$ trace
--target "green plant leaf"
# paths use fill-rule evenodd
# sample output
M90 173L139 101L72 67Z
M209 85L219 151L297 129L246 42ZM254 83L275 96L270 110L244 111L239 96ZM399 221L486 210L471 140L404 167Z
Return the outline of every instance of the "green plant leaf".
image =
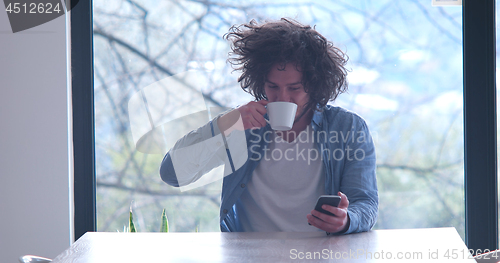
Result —
M161 227L160 232L167 232L169 231L168 226L168 220L167 218L165 209L164 208L162 214L161 218L162 224L161 222Z
M130 209L129 222L129 232L136 232L136 230L135 226L133 222L133 218L132 209Z

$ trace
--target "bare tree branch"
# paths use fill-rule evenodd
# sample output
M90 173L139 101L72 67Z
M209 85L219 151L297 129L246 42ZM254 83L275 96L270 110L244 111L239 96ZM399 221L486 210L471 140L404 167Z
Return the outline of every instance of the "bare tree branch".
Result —
M164 73L170 76L175 76L174 73L169 70L161 65L157 63L157 61L150 58L148 56L124 41L104 32L99 29L94 29L94 34L106 38L110 41L115 42L126 48L146 61L151 65L158 69ZM210 102L219 107L224 107L222 104L213 98L206 95L207 94L202 94L205 99ZM186 83L186 86L195 92L199 92L196 88ZM183 80L178 80L181 81Z

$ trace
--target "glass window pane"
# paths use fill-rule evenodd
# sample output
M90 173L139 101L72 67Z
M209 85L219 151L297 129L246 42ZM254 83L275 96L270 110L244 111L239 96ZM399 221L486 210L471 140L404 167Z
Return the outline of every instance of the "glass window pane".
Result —
M429 0L411 1L251 1L216 1L204 2L190 1L114 0L110 1L94 0L95 93L98 231L122 231L128 224L129 208L133 208L138 231L158 231L162 209L166 209L172 231L219 231L219 212L221 179L185 192L161 182L158 170L164 154L181 135L202 124L201 120L186 117L214 106L234 107L248 102L253 98L242 91L237 82L238 72L233 72L226 60L230 45L222 37L232 25L245 23L253 19L260 21L290 16L304 24L315 25L317 30L350 56L349 93L340 95L332 104L341 106L359 114L367 121L376 145L377 157L377 173L380 202L379 218L375 228L408 228L454 226L464 238L462 47L462 7L436 7ZM153 144L161 154L145 153L136 150L138 138L163 124ZM180 87L172 83L172 75L179 77L187 76L189 85ZM188 70L196 70L196 78L190 78ZM222 173L221 167L211 173L215 176ZM207 111L205 118L215 115L215 111Z

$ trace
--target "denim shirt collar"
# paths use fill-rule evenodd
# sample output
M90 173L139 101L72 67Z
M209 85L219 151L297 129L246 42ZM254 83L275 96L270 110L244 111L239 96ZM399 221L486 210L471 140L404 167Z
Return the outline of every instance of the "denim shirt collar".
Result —
M316 131L322 127L323 123L323 112L321 111L315 110L312 118L311 125L314 130L315 131Z

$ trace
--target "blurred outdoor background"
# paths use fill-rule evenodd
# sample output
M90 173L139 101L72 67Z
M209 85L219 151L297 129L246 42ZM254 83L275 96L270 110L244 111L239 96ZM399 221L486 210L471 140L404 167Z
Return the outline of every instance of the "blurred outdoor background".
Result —
M166 209L171 231L219 231L219 212L221 180L187 191L181 191L162 182L158 170L164 154L181 135L187 133L192 125L203 125L214 113L210 111L204 121L184 125L182 116L215 107L235 107L253 99L242 91L237 82L238 73L226 62L230 44L222 38L230 27L254 20L263 21L287 17L314 27L349 56L349 93L340 95L332 104L344 107L361 115L367 122L375 142L377 157L377 173L380 202L377 229L438 227L453 226L464 237L463 103L462 30L462 7L433 7L430 0L376 0L294 1L150 0L94 0L95 123L98 231L122 231L128 223L128 212L132 206L138 231L159 231L162 208ZM136 150L138 136L154 128L160 129L165 149L162 153L143 153ZM189 86L173 89L165 86L161 95L147 94L147 87L173 76L184 76L193 70L197 80L188 77ZM161 107L149 101L153 112L162 112L156 118L143 111L130 112L130 101L144 101L155 97L162 102ZM197 110L189 113L177 110L185 107ZM141 118L146 122L139 127L136 120Z

